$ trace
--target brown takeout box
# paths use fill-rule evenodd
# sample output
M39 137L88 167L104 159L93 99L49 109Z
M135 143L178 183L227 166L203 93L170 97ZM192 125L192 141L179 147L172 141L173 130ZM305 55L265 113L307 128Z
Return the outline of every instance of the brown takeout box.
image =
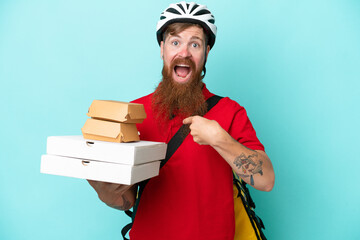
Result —
M85 139L90 139L102 141L115 142L125 142L140 141L137 129L135 123L125 123L113 122L95 119L87 119L82 129L82 133Z
M143 104L130 103L117 101L105 100L94 100L91 105L87 114L90 117L97 119L107 120L112 121L124 123L142 123L146 116L145 110Z

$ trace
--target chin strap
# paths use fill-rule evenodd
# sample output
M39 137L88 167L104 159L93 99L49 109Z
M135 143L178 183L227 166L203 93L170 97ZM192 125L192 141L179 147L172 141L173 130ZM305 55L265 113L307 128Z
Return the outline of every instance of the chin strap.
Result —
M206 68L204 63L203 72L205 74L202 75L202 79L205 77L206 73Z
M205 58L204 62L203 71L204 75L203 73L202 78L204 78L206 74L206 65L205 67L207 60L207 54L205 49Z

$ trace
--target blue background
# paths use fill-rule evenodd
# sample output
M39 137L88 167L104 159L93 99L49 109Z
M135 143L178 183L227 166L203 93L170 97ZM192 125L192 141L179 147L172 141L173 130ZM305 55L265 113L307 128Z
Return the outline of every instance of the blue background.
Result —
M266 224L266 235L271 239L360 239L359 143L360 59L360 2L356 0L306 0L302 1L274 0L263 1L255 0L214 1L199 2L207 5L216 17L218 32L216 43L208 58L206 82L209 89L217 94L233 98L246 108L249 116L274 165L276 176L276 185L271 193L252 190L258 213ZM153 91L160 80L162 63L155 35L155 27L161 11L169 5L169 1L58 1L34 0L30 1L0 0L0 150L0 239L120 239L120 229L129 220L124 214L103 204L85 180L40 174L40 156L46 152L46 136L61 135L80 135L82 126L87 118L86 113L93 99L108 99L129 101Z

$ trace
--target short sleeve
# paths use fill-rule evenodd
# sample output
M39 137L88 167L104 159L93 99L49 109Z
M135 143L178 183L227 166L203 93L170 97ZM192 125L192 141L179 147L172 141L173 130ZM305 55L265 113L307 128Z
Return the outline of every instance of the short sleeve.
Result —
M259 140L256 135L256 132L253 127L247 115L247 113L245 109L241 106L240 105L238 110L235 114L229 130L229 134L235 139L246 147L249 148L253 150L260 150L264 151L264 147L263 145Z

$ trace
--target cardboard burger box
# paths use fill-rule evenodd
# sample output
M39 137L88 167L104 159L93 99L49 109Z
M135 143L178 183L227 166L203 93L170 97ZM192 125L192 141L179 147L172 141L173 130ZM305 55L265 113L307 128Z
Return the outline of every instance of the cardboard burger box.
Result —
M115 122L128 123L142 123L146 117L146 115L143 104L130 103L118 101L106 100L94 100L89 108L87 115L92 118L106 120Z
M94 119L87 119L82 129L81 128L84 138L89 139L102 141L115 142L131 142L140 140L139 135L136 124L130 124L114 122L100 120Z
M160 160L165 158L167 144L158 142L142 141L127 143L121 143L107 142L95 140L89 140L81 136L56 136L48 137L47 142L47 154L42 156L41 163L41 172L49 174L73 177L87 179L124 184L133 184L155 176L159 174Z
M87 115L92 119L88 119L82 129L82 131L84 138L103 141L118 142L127 142L138 141L140 140L138 132L136 127L136 123L142 123L146 116L143 104L130 103L117 101L103 100L94 100L90 106Z

